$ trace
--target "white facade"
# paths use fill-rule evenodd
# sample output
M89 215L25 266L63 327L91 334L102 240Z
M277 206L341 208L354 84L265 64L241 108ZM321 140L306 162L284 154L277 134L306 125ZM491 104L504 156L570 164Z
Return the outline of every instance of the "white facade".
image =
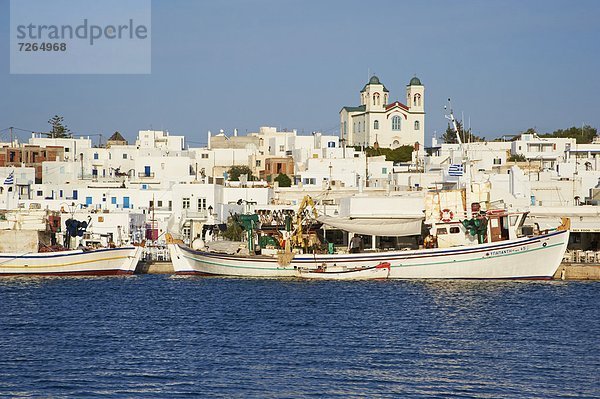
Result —
M136 146L140 148L156 148L169 151L180 151L184 149L184 136L171 136L167 131L145 130L139 132L136 142Z
M450 164L460 164L463 157L469 161L471 168L477 171L491 171L495 168L501 167L506 165L510 154L511 146L511 142L473 142L469 143L464 143L462 147L458 144L449 144L445 143L435 149L431 155L425 158L426 171L430 171L447 169Z
M522 134L518 140L512 142L511 149L511 154L524 156L529 161L538 161L543 168L553 168L557 163L565 160L566 151L571 147L575 145L576 140L572 138L541 138L534 134Z
M36 145L41 147L56 146L64 147L64 156L66 161L76 161L80 160L80 156L88 149L92 148L92 142L89 137L69 138L55 138L43 137L39 134L33 133L31 138L29 140L29 144Z
M420 147L424 145L425 118L424 103L424 87L418 78L414 77L406 87L406 105L398 101L390 102L389 91L374 75L361 91L360 96L360 105L356 107L343 107L340 113L340 137L350 146L374 146L376 142L380 147L395 148L405 145L415 146L418 142Z

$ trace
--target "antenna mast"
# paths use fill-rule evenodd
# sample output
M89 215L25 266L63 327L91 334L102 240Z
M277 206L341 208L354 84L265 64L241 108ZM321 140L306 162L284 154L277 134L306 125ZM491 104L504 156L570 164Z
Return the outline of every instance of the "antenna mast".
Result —
M450 114L445 116L446 119L450 120L454 128L458 143L461 147L462 148L463 143L461 139L460 134L457 123L454 116L451 104L451 100L452 99L448 98L448 107L444 106L444 109L450 108Z

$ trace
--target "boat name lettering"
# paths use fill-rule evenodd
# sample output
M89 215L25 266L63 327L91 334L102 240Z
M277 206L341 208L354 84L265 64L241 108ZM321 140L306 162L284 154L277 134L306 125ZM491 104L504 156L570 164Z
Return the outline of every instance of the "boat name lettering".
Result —
M519 247L503 249L490 251L486 252L486 256L493 256L504 255L519 252L526 251L528 247L524 245Z

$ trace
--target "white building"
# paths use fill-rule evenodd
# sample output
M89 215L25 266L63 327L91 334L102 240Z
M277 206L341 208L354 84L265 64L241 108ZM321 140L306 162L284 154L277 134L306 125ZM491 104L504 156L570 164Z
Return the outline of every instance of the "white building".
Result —
M340 130L342 139L350 146L372 146L377 142L380 147L395 148L405 145L414 146L416 142L422 147L424 143L425 120L424 101L424 87L417 77L412 78L406 88L406 105L398 101L390 102L388 89L382 84L377 76L373 76L360 92L360 106L343 107L340 112Z
M156 148L171 151L180 151L184 149L184 136L172 136L166 131L145 130L143 131L139 131L138 138L136 141L136 145L140 148Z
M557 162L565 161L566 150L575 145L576 141L574 138L541 138L537 135L533 134L522 134L518 139L512 142L511 149L511 155L523 155L527 161L535 162L539 162L540 166L544 168L554 168Z

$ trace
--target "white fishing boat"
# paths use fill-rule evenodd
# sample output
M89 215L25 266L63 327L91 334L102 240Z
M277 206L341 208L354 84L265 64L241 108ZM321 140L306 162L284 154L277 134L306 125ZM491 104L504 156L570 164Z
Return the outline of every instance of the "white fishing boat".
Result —
M53 252L31 253L0 253L0 276L15 276L20 275L25 276L60 275L93 275L97 276L104 275L133 274L142 253L142 247L129 247L109 248L90 250L73 250Z
M175 273L182 274L219 275L249 277L294 277L299 275L298 270L337 267L351 269L374 267L384 262L390 263L389 278L410 279L551 279L560 265L567 246L569 234L568 229L535 236L526 236L510 240L457 247L400 251L368 252L353 254L295 254L288 264L280 255L232 255L206 252L193 250L182 244L170 244L171 257Z
M303 278L312 279L343 280L361 280L384 279L388 278L390 271L390 264L386 262L382 262L376 266L368 267L349 268L342 266L334 265L329 267L309 268L305 269L301 268L298 269L299 277Z
M102 242L86 231L88 222L79 222L71 217L64 221L65 227L61 229L62 213L39 210L13 210L2 212L0 220L0 276L77 275L98 275L133 274L142 254L142 247L132 246L116 246L112 244L108 247L102 247ZM68 249L69 244L74 244L70 248L78 247L75 249ZM63 240L64 246L58 243ZM56 238L62 236L64 240Z

